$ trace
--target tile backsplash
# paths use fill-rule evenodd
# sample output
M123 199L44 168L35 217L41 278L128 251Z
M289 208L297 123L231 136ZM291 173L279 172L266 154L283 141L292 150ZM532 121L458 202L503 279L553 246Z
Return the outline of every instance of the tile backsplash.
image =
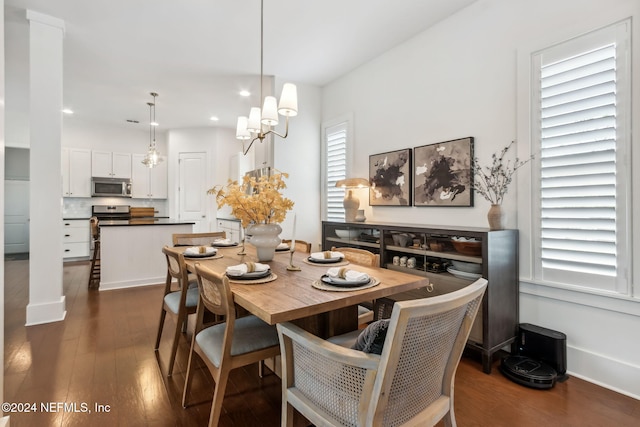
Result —
M90 218L93 205L129 205L133 207L154 207L156 212L155 216L168 216L167 204L167 200L132 199L126 198L93 197L91 198L63 198L63 218Z

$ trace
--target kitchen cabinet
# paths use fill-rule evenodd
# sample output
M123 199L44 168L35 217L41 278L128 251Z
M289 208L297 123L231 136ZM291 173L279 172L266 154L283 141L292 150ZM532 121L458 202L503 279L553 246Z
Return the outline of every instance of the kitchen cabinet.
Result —
M62 157L62 175L63 197L91 197L91 151L87 149L79 149L63 147L61 151Z
M217 231L226 231L226 237L233 242L241 242L243 237L241 223L239 220L233 219L217 218Z
M162 160L154 168L149 168L141 162L146 156L142 154L132 154L132 174L131 178L132 192L132 198L166 199L168 195L168 166L166 157L162 156Z
M430 297L456 291L472 283L478 274L487 279L489 283L467 342L467 348L480 353L484 372L490 373L493 355L502 347L515 344L519 313L518 230L491 230L483 228L457 227L380 223L352 223L323 221L322 232L322 242L323 250L344 246L361 248L380 254L381 267L428 277L430 281L429 287L390 296L391 300L403 300ZM473 248L454 247L454 240L474 240ZM477 273L461 271L454 263Z
M100 151L94 151L91 152L91 173L93 177L129 178L131 178L132 172L132 155L129 153L124 153Z
M63 259L76 258L88 258L90 254L90 224L89 219L76 219L68 220L63 220L63 226L62 230L63 236Z

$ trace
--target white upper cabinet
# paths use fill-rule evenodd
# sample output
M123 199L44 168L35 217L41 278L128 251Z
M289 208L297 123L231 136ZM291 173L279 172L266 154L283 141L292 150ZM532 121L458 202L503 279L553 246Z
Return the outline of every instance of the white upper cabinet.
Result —
M132 154L132 198L166 199L168 195L168 166L166 157L161 157L162 161L158 163L155 167L149 168L141 163L146 155L138 154Z
M62 169L63 197L91 197L91 150L85 149L62 148L61 152L62 158Z
M98 151L91 151L91 176L96 177L127 178L132 178L132 155L129 153L125 153Z

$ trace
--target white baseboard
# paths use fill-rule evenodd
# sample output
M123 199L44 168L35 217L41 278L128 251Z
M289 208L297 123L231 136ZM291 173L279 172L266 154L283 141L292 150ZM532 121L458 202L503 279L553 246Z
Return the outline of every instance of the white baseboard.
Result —
M121 289L144 286L156 285L160 284L164 284L166 280L166 276L161 276L157 277L153 277L144 279L124 281L104 282L100 281L99 290L103 291Z
M623 362L598 354L593 353L586 350L567 346L567 362L568 372L570 376L574 376L630 397L640 400L640 383L637 378L640 378L640 367Z
M59 301L35 304L28 304L26 308L26 326L30 326L60 321L64 320L66 314L65 301L66 297L62 296Z

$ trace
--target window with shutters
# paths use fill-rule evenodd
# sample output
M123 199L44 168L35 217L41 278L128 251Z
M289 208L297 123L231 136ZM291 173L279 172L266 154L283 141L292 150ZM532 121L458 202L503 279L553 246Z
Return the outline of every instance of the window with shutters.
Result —
M541 51L533 56L533 144L538 144L537 151L539 170L536 213L535 229L535 259L534 274L539 281L586 288L610 293L629 294L629 215L631 179L629 168L630 146L629 122L630 110L630 21L625 21Z
M322 193L323 211L322 219L330 221L344 221L345 215L343 206L344 192L344 188L336 188L335 184L339 180L345 179L347 172L347 145L350 138L350 120L340 120L336 122L323 125L323 163L322 167L323 177L323 189Z

